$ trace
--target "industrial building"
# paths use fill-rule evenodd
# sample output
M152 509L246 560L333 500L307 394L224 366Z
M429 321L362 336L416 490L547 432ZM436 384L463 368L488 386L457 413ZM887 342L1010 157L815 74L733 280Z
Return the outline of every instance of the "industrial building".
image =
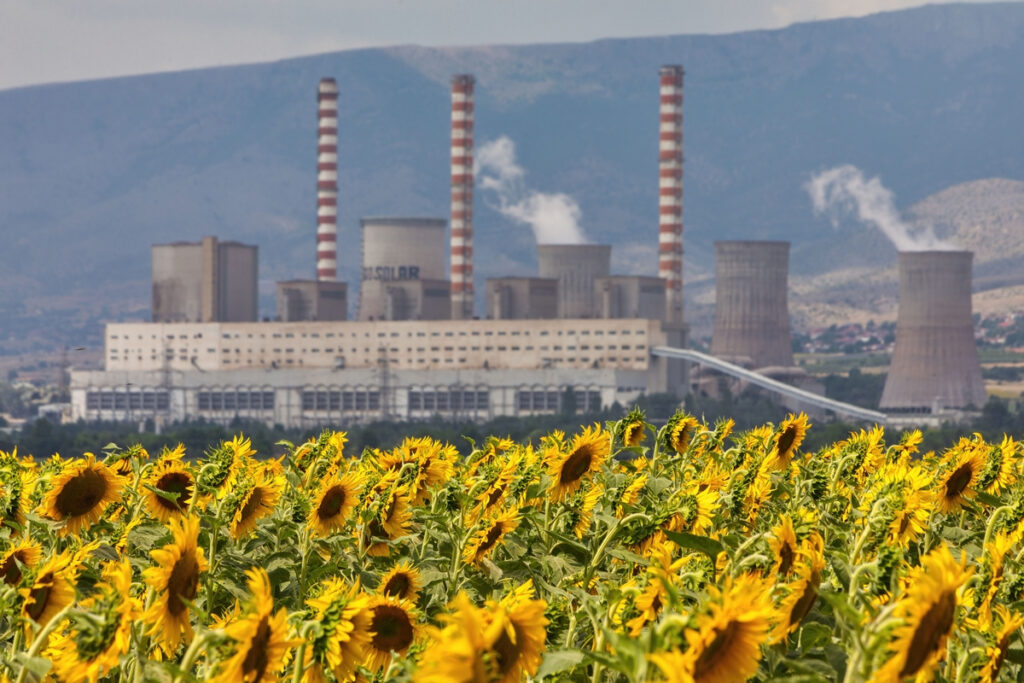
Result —
M966 407L980 408L985 402L986 396L974 334L971 297L972 253L965 251L909 251L899 253L899 304L895 346L880 405L883 410L908 413L926 413Z
M427 419L433 416L482 420L501 415L532 415L568 410L588 411L635 401L642 393L686 391L687 384L683 362L650 354L653 346L684 346L687 331L682 321L682 68L674 65L660 71L658 277L610 274L611 246L590 244L538 244L538 277L488 278L485 321L474 317L473 184L474 77L462 73L451 80L450 159L450 219L415 217L370 217L361 219L362 264L356 320L348 321L347 283L337 281L338 171L338 87L333 79L322 79L317 89L317 176L316 279L278 282L276 322L218 322L230 306L202 299L207 281L219 288L226 272L211 273L205 261L163 258L161 274L200 284L189 312L171 314L154 300L155 323L119 323L106 326L105 371L73 371L71 392L74 419L172 421L200 418L225 423L241 418L296 427L390 419ZM255 250L250 290L253 300L250 321L255 321Z
M258 276L258 248L232 241L221 242L215 237L207 236L200 242L178 242L152 246L152 322L240 322L257 320L258 312L257 284Z

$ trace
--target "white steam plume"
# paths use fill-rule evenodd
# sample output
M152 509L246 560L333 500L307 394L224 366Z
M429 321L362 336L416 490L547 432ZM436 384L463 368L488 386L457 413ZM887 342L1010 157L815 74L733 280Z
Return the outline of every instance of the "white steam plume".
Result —
M829 169L814 175L805 187L811 198L816 212L828 214L834 225L838 225L838 219L844 212L853 213L861 223L872 224L884 233L899 251L952 250L958 248L938 238L930 225L917 227L907 223L900 216L894 205L892 192L883 185L878 177L866 179L861 170L848 164Z
M565 193L543 193L527 188L524 178L526 171L516 162L515 143L505 135L483 145L477 151L474 164L475 181L478 187L494 193L498 202L494 207L501 213L532 228L538 244L582 244L588 242L579 224L582 213L576 201Z

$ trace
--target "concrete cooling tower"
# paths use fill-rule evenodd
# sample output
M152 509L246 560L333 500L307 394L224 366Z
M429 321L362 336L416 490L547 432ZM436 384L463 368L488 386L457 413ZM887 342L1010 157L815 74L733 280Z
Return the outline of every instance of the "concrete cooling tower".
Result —
M448 246L446 239L446 223L445 219L400 217L396 218L362 218L362 266L358 320L373 320L445 319L450 316L450 292L447 278L446 253Z
M899 253L900 290L896 340L890 368L880 403L881 409L902 412L930 412L934 409L980 407L985 403L986 396L973 329L971 293L972 253L967 251L921 251Z
M599 303L595 288L595 278L608 276L610 271L611 245L564 245L541 244L538 248L539 277L544 278L552 278L558 281L558 300L557 309L559 318L594 318L599 316Z
M716 265L716 304L711 353L721 358L756 368L793 366L793 359L788 302L788 269L789 243L780 241L720 241L715 243Z

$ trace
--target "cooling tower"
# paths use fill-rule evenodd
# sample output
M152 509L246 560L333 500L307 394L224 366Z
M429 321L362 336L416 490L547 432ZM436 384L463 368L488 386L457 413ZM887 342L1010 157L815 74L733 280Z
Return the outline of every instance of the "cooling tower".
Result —
M450 222L451 232L450 243L451 265L451 318L456 319L471 319L473 315L474 293L473 270L473 141L474 106L474 76L464 74L453 76L451 84L451 197Z
M358 320L377 320L392 319L388 311L394 309L394 300L400 296L399 289L407 290L405 298L418 296L415 292L422 290L422 281L447 283L446 252L446 222L443 218L362 218L362 268ZM417 311L422 302L413 301L403 318L418 317ZM445 298L450 295L445 287Z
M720 241L715 243L716 265L716 306L711 351L712 355L758 368L773 366L789 367L793 365L792 343L788 310L788 268L789 242L773 241Z
M334 78L325 78L320 81L318 88L317 219L317 279L321 281L335 281L337 277L337 197L338 193L337 176L338 88Z
M611 245L557 245L543 244L538 246L538 256L539 274L541 278L551 278L558 281L558 302L557 309L559 318L593 318L599 316L599 304L595 289L595 278L609 276L610 269Z
M676 65L661 67L659 74L659 262L658 276L665 281L666 323L681 324L683 319L682 301L683 215L683 158L682 137L683 67Z
M899 253L900 289L896 341L889 372L880 403L881 409L905 412L928 412L934 408L982 407L986 397L973 330L971 294L972 253L965 251L920 251Z

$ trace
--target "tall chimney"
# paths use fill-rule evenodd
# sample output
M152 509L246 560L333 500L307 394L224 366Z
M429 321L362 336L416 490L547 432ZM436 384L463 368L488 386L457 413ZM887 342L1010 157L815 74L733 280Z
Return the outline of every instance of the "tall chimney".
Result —
M899 253L899 303L895 345L880 404L888 412L931 412L936 406L940 409L974 407L981 408L987 399L974 334L971 297L972 253L968 251L917 251Z
M666 323L679 324L683 321L682 290L682 192L683 159L682 146L682 106L683 68L677 64L660 68L659 183L659 277L666 281Z
M474 307L473 258L473 153L474 79L472 75L462 74L453 77L451 83L451 210L450 223L451 233L450 244L451 318L456 319L472 319Z
M317 163L317 281L337 281L337 197L338 193L337 176L338 86L333 78L322 78L318 88L318 140Z

